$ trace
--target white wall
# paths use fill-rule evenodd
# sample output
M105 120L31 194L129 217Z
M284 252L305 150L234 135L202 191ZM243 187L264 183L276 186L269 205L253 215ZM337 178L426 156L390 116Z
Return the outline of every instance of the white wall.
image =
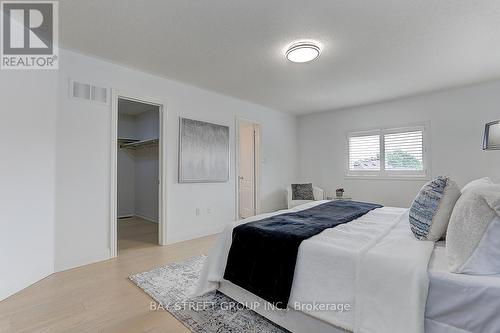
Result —
M136 134L138 139L141 140L157 139L159 136L159 111L151 110L142 113L136 116Z
M124 149L118 149L117 156L117 211L118 217L124 217L136 215L146 219L152 222L158 222L158 201L159 195L158 186L159 164L159 155L158 146L134 150ZM159 136L159 111L150 110L137 115L132 115L121 113L119 109L118 118L118 136L124 138L133 138L139 140L157 139Z
M158 207L159 193L158 189L159 161L159 152L158 145L137 150L134 152L135 160L135 215L139 216L153 222L158 222ZM159 137L159 110L154 111L147 111L140 114L136 117L136 137L141 140L155 139Z
M56 187L57 210L56 215L56 271L109 258L109 220L110 106L101 105L66 99L68 78L119 89L137 95L149 96L165 100L167 104L168 119L167 138L167 208L168 214L167 241L171 243L217 232L227 223L235 219L234 138L235 116L242 116L262 123L262 210L269 211L285 207L284 188L298 176L296 118L270 109L137 71L71 52L62 51L60 69L61 88L59 101L57 135L57 161L58 169ZM230 126L231 148L231 176L229 183L205 184L177 184L178 116L194 118ZM200 209L201 214L196 216L196 208Z
M158 187L159 161L158 146L134 150L124 149L118 149L117 155L117 188L118 192L117 201L117 209L118 217L123 217L136 215L144 218L152 222L158 222ZM137 115L132 115L123 113L118 110L118 137L125 138L133 138L139 140L157 139L159 135L159 115L158 110L154 111L153 110L145 111Z
M135 138L136 136L136 116L134 115L126 114L122 112L118 112L118 138Z
M158 189L159 161L159 152L158 145L154 147L149 147L135 151L135 178L135 210L134 214L153 222L158 222L158 207L159 193Z
M117 153L117 217L123 217L135 215L135 159L134 152L130 150L118 148ZM118 113L118 138L136 138L136 117L128 114Z
M127 217L135 215L135 199L136 201L135 174L136 170L135 165L135 157L134 152L126 149L118 149L117 154L117 214L118 218L123 217Z
M1 154L0 169L0 229L0 300L16 292L53 272L54 264L54 202L55 136L58 76L56 71L0 71L0 150Z
M350 195L356 200L378 202L387 205L408 207L424 182L408 180L357 180L345 178L346 137L347 131L387 127L431 121L431 151L432 175L449 174L461 185L472 179L487 175L500 182L500 151L482 151L482 141L485 122L500 119L500 81L489 83L388 102L361 107L304 116L299 118L300 173L302 181L310 181L325 189L327 194L332 194L335 188L342 186L346 188L346 195Z

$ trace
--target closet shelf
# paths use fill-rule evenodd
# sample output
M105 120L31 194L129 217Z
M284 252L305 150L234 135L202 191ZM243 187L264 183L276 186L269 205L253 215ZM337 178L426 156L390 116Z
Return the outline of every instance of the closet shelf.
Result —
M120 139L118 140L120 143L120 148L133 149L137 149L149 147L158 145L159 141L159 139L155 138L156 139L140 140L135 140L127 142L124 141L120 142Z
M141 140L130 138L119 137L117 140L120 145L136 142L140 141Z

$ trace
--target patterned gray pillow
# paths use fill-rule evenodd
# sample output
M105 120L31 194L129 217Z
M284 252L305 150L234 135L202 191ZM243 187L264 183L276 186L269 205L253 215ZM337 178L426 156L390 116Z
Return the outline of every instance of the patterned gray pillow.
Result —
M440 176L424 185L415 199L409 211L409 220L411 229L416 238L420 240L438 241L446 232L450 217L456 202L460 195L460 189L456 183L448 177Z
M305 184L293 184L291 185L292 193L292 200L314 200L313 188L312 183L309 183Z

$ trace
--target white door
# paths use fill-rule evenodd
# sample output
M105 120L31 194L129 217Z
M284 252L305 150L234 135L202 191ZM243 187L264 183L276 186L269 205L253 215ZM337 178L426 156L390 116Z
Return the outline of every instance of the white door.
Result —
M254 124L251 123L241 122L239 129L239 218L246 218L255 215L255 162L256 158L255 153L255 131Z

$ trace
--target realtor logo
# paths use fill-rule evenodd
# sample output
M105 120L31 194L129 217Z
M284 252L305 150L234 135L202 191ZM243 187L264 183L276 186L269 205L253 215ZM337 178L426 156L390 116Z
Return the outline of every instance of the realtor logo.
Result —
M57 44L58 34L58 3L55 1L38 1L34 2L22 1L1 1L1 43L0 65L1 69L58 69L58 48Z

